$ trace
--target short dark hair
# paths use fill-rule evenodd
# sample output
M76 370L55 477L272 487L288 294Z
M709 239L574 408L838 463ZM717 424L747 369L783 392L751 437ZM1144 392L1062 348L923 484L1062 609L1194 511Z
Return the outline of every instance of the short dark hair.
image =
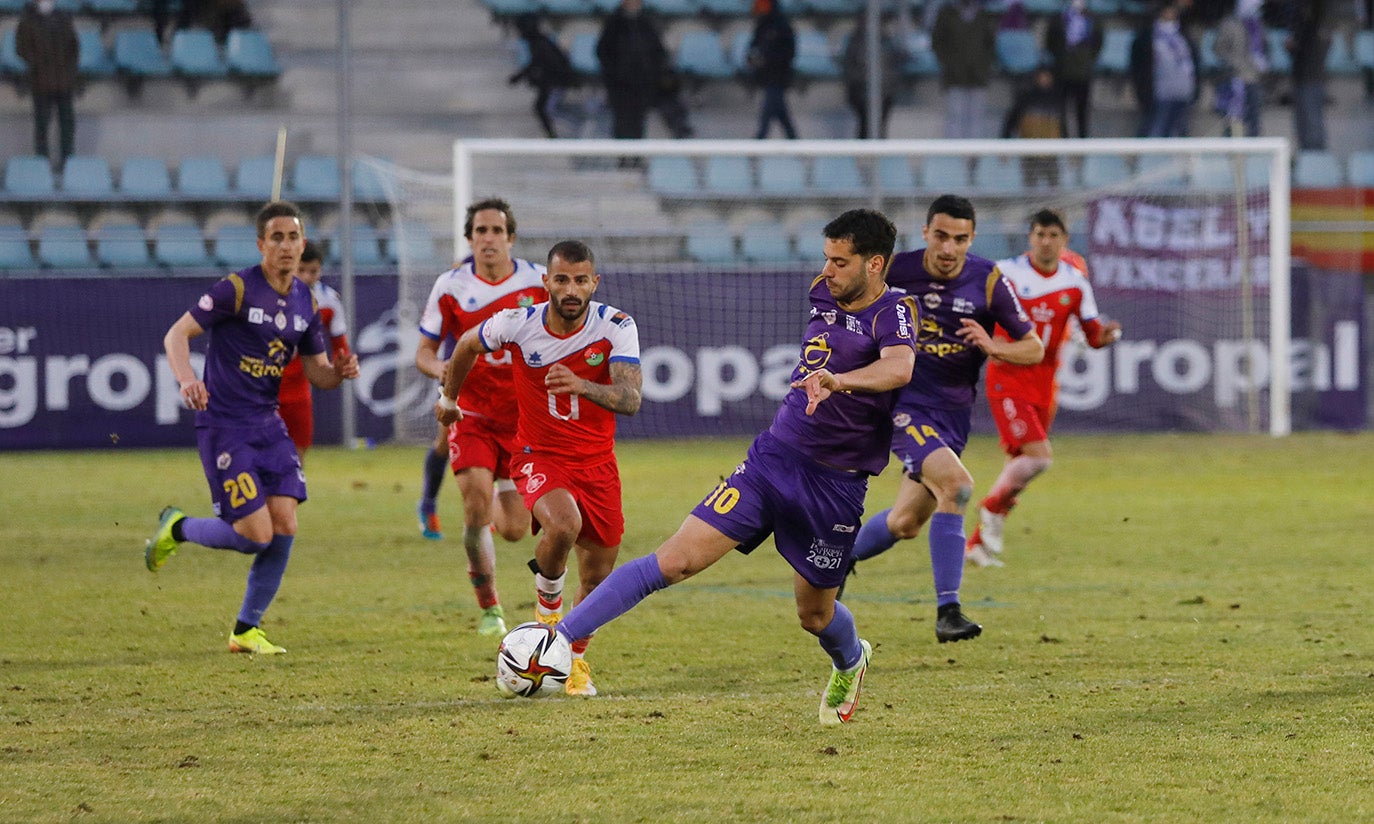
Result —
M298 206L288 201L279 200L270 202L264 205L257 215L255 221L256 235L260 239L265 237L267 224L274 218L283 217L294 218L303 224L302 213Z
M889 262L896 242L897 231L894 223L883 213L872 209L858 208L846 211L829 222L822 230L824 237L833 240L850 240L856 253L865 259L880 255Z
M594 265L595 261L593 253L587 244L578 240L569 239L558 242L550 249L547 258L547 263L552 263L553 258L557 256L567 263L577 263L586 262Z
M464 228L464 238L470 239L472 235L474 219L477 212L490 209L502 211L505 216L507 236L513 238L516 234L516 219L508 202L498 197L489 197L473 203L468 206L466 210Z
M323 258L319 246L312 241L307 240L300 258L300 263L318 262L322 262Z
M943 214L956 219L966 219L971 221L976 229L976 213L972 202L964 197L951 194L943 194L934 200L928 210L926 218L926 225L929 225L936 214Z
M1032 215L1029 228L1033 231L1037 227L1057 227L1062 230L1065 234L1068 234L1068 227L1061 214L1053 209L1045 208L1039 210Z

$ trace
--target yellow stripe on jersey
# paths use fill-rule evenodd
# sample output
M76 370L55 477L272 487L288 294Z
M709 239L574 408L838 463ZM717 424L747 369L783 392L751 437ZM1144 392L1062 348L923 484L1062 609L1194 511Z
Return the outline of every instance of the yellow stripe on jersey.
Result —
M245 284L241 278L236 272L227 276L227 278L234 287L235 293L234 312L237 313L241 308L243 300L245 288Z
M985 286L986 298L986 303L989 308L992 304L994 291L998 283L1002 277L999 267L995 265L988 274Z

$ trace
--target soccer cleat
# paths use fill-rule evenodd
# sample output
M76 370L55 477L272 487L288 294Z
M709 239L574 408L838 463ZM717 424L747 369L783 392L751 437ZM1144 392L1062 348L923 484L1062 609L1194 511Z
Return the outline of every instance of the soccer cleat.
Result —
M431 540L441 540L443 535L436 511L426 508L422 500L416 509L420 530L424 538Z
M981 634L982 626L973 622L963 615L957 602L938 607L935 631L937 639L940 643L953 642L975 638Z
M1004 563L994 555L988 551L979 538L976 529L974 535L969 538L965 548L965 557L966 565L970 563L980 567L1003 567Z
M591 679L590 666L583 658L573 658L571 671L565 683L565 691L567 695L592 697L598 695L597 690Z
M145 553L145 565L149 571L156 572L177 550L179 542L173 537L173 526L187 516L179 509L173 506L167 506L159 514L159 527L152 537L146 540Z
M980 521L979 527L980 541L985 548L994 555L1002 553L1003 545L1005 515L992 512L984 507L980 507L979 513Z
M856 709L862 681L871 657L871 645L867 641L860 639L862 653L859 663L850 669L841 671L832 665L832 672L819 708L819 720L822 725L837 725L850 721Z
M286 649L271 643L260 628L253 627L237 635L231 634L229 641L229 650L233 652L266 655L285 654Z
M534 620L551 628L556 627L558 623L562 620L562 615L561 610L546 613L540 610L537 606L534 615Z
M479 636L505 635L507 631L502 607L498 604L485 609L478 625L477 632Z

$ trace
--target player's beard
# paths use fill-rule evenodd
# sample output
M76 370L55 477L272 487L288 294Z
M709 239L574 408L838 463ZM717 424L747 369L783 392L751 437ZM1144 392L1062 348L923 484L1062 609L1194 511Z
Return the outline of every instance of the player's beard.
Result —
M564 321L573 322L580 320L587 310L590 301L564 298L554 304L555 311ZM575 307L570 308L571 301L576 301Z

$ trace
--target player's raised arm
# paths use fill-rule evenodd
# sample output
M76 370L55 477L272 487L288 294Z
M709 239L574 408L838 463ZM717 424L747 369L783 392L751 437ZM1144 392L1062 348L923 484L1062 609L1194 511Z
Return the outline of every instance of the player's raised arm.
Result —
M563 364L555 364L548 371L545 382L547 390L553 394L572 394L581 396L614 413L630 416L638 412L642 402L642 372L639 364L630 362L612 362L609 367L611 384L603 384L580 378Z
M808 396L807 415L813 414L818 404L836 392L852 392L872 394L888 391L902 387L910 381L915 359L915 351L909 346L888 346L882 348L876 361L857 369L837 374L825 369L817 370L790 384L792 388L804 388Z

